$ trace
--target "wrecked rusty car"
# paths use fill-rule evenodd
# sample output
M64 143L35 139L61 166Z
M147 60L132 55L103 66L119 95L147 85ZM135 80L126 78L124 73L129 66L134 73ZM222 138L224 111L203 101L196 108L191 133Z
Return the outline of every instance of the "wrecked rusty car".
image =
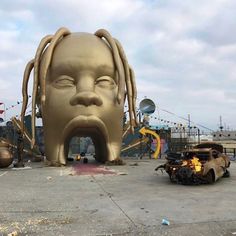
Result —
M163 165L158 166L155 170L164 169L168 174L172 182L184 184L198 184L207 183L211 184L218 180L219 178L224 177L229 177L230 175L228 169L230 165L230 160L228 156L223 153L223 146L219 144L213 143L202 143L197 145L192 148L179 153L169 153L167 157L167 162Z

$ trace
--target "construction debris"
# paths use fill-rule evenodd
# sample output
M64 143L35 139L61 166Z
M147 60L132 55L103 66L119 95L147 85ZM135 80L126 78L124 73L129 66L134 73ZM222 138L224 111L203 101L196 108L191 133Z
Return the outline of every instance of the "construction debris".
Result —
M14 231L6 235L9 236L17 236L18 234L18 232L16 231Z
M162 219L162 225L168 225L169 227L170 223L167 219L166 219Z

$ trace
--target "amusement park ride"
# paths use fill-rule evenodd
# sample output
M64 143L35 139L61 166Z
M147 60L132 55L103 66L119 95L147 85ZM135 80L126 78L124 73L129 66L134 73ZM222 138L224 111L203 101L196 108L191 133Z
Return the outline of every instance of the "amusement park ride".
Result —
M139 107L139 111L137 115L139 116L139 125L135 131L137 133L139 133L139 135L133 136L128 141L122 148L121 153L125 153L129 151L129 152L135 149L138 149L140 158L144 155L144 151L145 152L149 153L150 158L151 157L151 153L153 158L157 159L160 152L160 138L156 131L149 128L149 115L153 114L155 111L156 107L154 102L150 99L145 98L140 102ZM125 125L123 135L123 141L125 141L126 137L128 134L129 127L129 123ZM151 144L153 140L155 140L156 146L154 150L152 150L151 145Z

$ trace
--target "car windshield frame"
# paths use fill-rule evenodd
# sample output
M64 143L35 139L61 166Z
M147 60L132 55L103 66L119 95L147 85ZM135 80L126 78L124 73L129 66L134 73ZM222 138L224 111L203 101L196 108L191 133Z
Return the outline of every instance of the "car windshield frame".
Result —
M196 157L201 161L208 161L210 159L211 155L211 150L190 150L183 152L183 159L186 160L193 159L191 158Z

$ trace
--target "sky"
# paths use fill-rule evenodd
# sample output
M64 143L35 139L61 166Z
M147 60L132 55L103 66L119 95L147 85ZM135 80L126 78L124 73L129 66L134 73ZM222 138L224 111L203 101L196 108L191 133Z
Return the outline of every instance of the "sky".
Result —
M172 122L187 124L187 121L178 117L188 118L188 113L193 124L199 124L213 130L218 128L221 115L223 124L228 129L236 129L236 10L236 0L231 0L85 0L0 0L0 102L4 102L6 108L11 108L6 111L6 119L20 113L21 105L16 103L22 101L21 88L23 73L27 62L33 58L40 41L45 35L54 34L58 28L65 27L74 32L87 32L92 33L101 28L107 29L112 35L120 41L126 53L129 62L135 73L138 93L137 108L141 99L150 98L155 102L157 108L153 116ZM151 122L157 123L158 119L152 118Z

